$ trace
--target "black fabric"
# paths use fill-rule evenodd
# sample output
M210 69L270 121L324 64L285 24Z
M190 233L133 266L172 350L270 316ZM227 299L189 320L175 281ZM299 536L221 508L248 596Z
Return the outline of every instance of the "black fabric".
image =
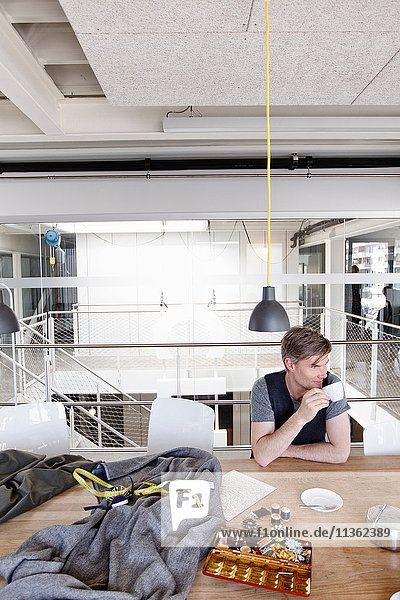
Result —
M68 454L47 458L43 455L35 454L19 450L7 450L0 453L0 524L39 505L76 484L72 474L75 468L79 467L90 470L98 464L82 457Z
M0 454L0 485L4 485L9 480L13 478L16 474L22 470L30 468L37 464L45 458L45 455L39 455L28 452L13 449L13 450L2 451Z
M269 397L275 418L275 430L279 429L295 412L293 401L286 386L285 375L285 370L265 375L265 379L268 390ZM315 417L310 422L306 423L291 443L297 445L316 443L325 441L326 427L326 408L318 411ZM327 385L327 378L325 378L322 385Z

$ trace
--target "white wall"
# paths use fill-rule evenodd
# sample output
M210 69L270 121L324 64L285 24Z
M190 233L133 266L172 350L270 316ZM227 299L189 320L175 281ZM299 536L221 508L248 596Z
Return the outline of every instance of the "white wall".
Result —
M251 302L261 301L262 285L266 285L266 236L264 222L256 229L252 228L248 231L252 244L248 244L247 237L240 223L233 221L226 223L224 229L215 230L193 233L167 233L163 236L157 233L77 234L77 276L83 278L129 278L131 285L78 286L78 304L95 307L99 310L130 310L129 304L150 305L157 311L162 290L165 302L170 306L168 314L175 310L171 305L185 304L188 314L188 337L186 337L183 314L180 321L177 313L173 341L216 340L218 335L215 327L207 323L203 312L215 291L217 304ZM141 319L141 324L134 323L131 317L116 319L114 315L107 331L107 341L169 341L165 339L148 338L149 332L154 330L158 316L154 316L152 325L150 316ZM289 238L294 232L283 229L271 232L271 278L287 271L285 257L288 253ZM91 341L104 341L104 335L108 325L104 318L100 326L95 317L90 317L90 323L82 317L80 321L80 334L90 337ZM239 312L237 319L231 318L225 333L220 339L241 340L243 335ZM276 285L276 295L279 300L287 300L287 287L291 290L291 299L298 300L298 286ZM292 262L290 267L297 271L297 265ZM210 330L207 338L207 326Z

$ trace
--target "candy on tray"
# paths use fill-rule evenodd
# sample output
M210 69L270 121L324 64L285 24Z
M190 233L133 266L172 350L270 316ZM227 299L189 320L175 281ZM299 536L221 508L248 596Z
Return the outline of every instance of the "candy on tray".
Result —
M240 543L237 538L235 548L230 547L226 549L222 543L210 552L203 568L203 574L258 587L279 591L289 594L308 597L311 592L311 543L293 538L259 538L256 546L249 543L245 536L241 536ZM227 538L220 537L216 539L227 542Z

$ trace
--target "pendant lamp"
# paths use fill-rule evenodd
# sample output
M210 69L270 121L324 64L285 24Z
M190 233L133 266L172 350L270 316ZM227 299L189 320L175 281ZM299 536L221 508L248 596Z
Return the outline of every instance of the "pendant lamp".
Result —
M267 230L267 286L263 288L263 296L262 300L254 309L250 317L249 326L249 330L268 332L289 330L290 325L288 316L282 305L275 300L275 288L270 285L270 265L271 243L270 229L271 211L270 165L271 161L270 138L269 89L269 29L268 6L268 0L265 1L266 8L266 109L267 131L267 181L268 203Z
M3 283L0 282L0 287L5 289L8 292L11 306L11 308L4 303L2 289L0 292L0 334L6 334L11 333L12 351L12 361L14 397L15 406L18 402L17 391L17 380L16 363L15 340L15 332L19 332L20 328L18 319L13 309L14 305L13 297L10 288Z
M0 334L5 334L12 333L16 332L20 330L18 319L13 309L4 303L2 291L0 291ZM4 284L0 284L3 287L8 290L8 289ZM10 292L9 290L11 302L12 302L11 290Z

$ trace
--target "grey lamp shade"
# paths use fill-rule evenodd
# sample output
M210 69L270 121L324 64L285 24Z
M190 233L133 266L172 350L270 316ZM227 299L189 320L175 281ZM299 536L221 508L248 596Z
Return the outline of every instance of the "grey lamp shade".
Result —
M275 300L275 290L273 286L263 287L263 299L254 309L250 317L249 326L249 330L266 332L287 331L290 327L288 315L282 305Z
M0 301L0 334L4 334L16 332L20 330L18 319L16 315L12 309L2 301Z

